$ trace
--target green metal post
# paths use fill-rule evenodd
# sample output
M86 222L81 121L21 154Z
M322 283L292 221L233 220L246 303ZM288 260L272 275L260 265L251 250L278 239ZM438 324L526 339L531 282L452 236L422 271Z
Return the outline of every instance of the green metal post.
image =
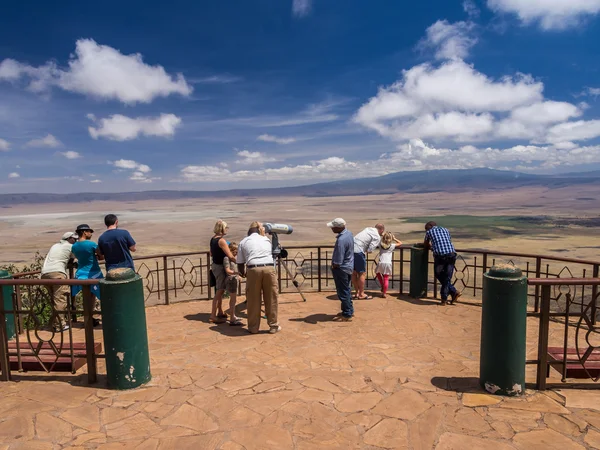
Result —
M409 295L414 298L426 297L428 288L428 260L429 252L424 248L423 244L416 244L411 248L410 271L410 284Z
M493 266L483 277L483 292L480 367L480 384L487 391L493 394L511 396L522 395L525 391L526 338L527 302L527 279L519 268L506 264Z
M14 290L13 286L2 286L4 307L4 310L13 310L13 294ZM5 319L6 325L7 337L9 340L15 338L15 329L14 314L6 314ZM12 279L12 275L8 272L4 270L0 270L0 279Z
M102 320L108 383L109 387L121 390L135 388L148 382L151 378L143 287L142 278L130 269L114 269L107 273L106 279L100 281L100 289Z

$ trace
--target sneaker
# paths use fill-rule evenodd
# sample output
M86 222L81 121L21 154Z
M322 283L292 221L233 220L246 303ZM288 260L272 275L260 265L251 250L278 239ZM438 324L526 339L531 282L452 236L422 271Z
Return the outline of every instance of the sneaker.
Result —
M275 334L283 329L282 328L281 326L274 326L276 327L271 327L269 331L270 334Z
M441 306L446 306L448 302L447 299L442 299L440 305Z
M54 329L55 332L58 333L66 331L68 331L70 327L69 326L66 322L63 326L62 324L62 328L59 326L55 326Z
M458 298L462 296L462 293L461 293L457 291L453 294L451 294L452 300L451 299L450 303L452 306L458 299Z
M353 320L353 316L347 316L342 314L337 316L332 320L337 321L346 322L350 322Z
M95 318L93 318L93 327L97 328L100 324L100 320Z

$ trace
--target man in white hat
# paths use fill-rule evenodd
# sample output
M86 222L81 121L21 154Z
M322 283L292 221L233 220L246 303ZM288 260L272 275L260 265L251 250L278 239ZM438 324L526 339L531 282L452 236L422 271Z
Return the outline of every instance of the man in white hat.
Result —
M354 313L351 290L350 286L354 265L354 240L353 235L350 231L346 229L346 221L341 218L337 218L327 224L337 236L332 258L332 263L331 267L338 297L341 302L341 312L337 317L338 320L347 321L351 321L353 317Z
M53 245L46 256L41 272L41 279L67 279L67 268L69 260L73 258L72 251L72 245L78 240L78 235L73 232L67 232L62 235L61 241ZM66 296L69 290L69 286L49 286L48 291L52 299L55 310L64 311L67 305Z

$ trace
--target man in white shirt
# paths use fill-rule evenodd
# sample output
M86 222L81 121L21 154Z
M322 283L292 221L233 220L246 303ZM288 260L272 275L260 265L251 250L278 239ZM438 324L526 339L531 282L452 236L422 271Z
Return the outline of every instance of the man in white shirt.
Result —
M41 272L41 279L67 279L67 266L69 261L73 256L71 250L73 244L78 240L78 235L73 232L66 232L62 237L61 241L53 245L46 256ZM48 291L52 299L55 310L62 311L66 310L66 299L65 295L69 290L69 286L49 286Z
M267 319L271 334L277 333L281 328L278 323L278 295L277 278L272 251L272 243L265 235L265 231L260 222L253 222L250 226L247 237L240 242L238 248L237 262L240 275L246 277L246 290L248 331L253 334L258 333L261 319L261 295L264 302Z
M352 283L355 289L355 298L360 299L372 299L373 297L365 294L364 290L367 272L366 254L371 252L377 248L381 241L381 237L385 230L384 224L376 224L375 227L368 227L354 236L354 270L352 276Z

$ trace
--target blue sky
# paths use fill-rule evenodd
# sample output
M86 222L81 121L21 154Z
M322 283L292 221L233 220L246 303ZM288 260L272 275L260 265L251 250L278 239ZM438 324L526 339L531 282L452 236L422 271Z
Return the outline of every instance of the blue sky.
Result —
M103 2L101 6L84 2L15 2L4 7L0 20L0 191L5 192L58 192L175 189L215 189L293 185L411 170L486 167L542 173L600 169L600 0L488 0L403 2L398 0L235 0L216 2L175 2Z

